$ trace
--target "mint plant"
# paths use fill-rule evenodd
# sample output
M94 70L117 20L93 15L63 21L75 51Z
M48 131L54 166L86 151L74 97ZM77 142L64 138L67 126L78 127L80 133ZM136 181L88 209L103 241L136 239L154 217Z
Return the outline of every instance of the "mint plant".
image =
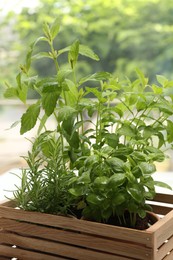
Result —
M172 189L166 183L154 181L152 175L156 170L155 162L162 162L166 157L166 151L172 148L173 140L173 107L172 82L161 76L157 76L158 84L150 84L148 80L139 69L136 70L137 78L133 81L126 79L120 80L110 73L105 71L96 73L78 78L78 60L80 55L99 61L98 56L88 47L80 44L77 39L72 45L59 50L54 45L54 39L59 34L60 26L57 19L52 25L45 24L43 28L44 36L40 37L31 45L24 65L20 66L20 71L16 78L16 86L14 87L6 83L7 88L5 94L5 98L18 97L26 106L26 112L22 115L20 133L23 134L35 127L38 134L32 142L32 149L25 158L28 164L28 169L23 170L21 186L13 193L19 207L28 210L33 210L57 214L61 213L66 214L73 213L77 211L82 212L83 216L96 221L107 223L115 216L118 220L119 224L127 226L126 214L127 210L129 214L128 226L135 227L137 216L144 218L147 210L152 210L147 204L147 200L152 200L156 194L155 185ZM55 67L55 74L51 76L42 78L38 75L32 75L32 65L35 60L46 59L51 59ZM27 105L27 96L30 89L36 91L39 97L33 105ZM40 42L48 43L49 51L38 51ZM49 117L54 118L55 127L52 131L47 123ZM62 54L67 56L68 66L61 63ZM94 87L90 86L94 81Z

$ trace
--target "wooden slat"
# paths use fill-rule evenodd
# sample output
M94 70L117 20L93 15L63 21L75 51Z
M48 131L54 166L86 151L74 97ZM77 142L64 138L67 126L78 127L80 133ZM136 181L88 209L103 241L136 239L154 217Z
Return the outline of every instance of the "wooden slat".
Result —
M167 194L157 193L154 199L154 201L162 202L167 203L173 204L173 195L169 194Z
M171 237L168 241L164 241L166 242L161 246L157 252L157 258L155 259L160 260L164 259L164 258L167 254L167 253L172 251L173 249L173 237Z
M169 254L162 260L173 260L173 251L171 251L170 254ZM156 258L156 260L157 260L157 259Z
M11 258L0 255L0 259L3 260L11 260Z
M28 223L17 222L13 220L5 219L0 219L0 226L3 230L3 232L8 231L17 233L21 235L29 236L38 237L50 240L69 244L73 245L80 246L105 252L117 254L125 256L133 257L137 257L140 255L141 259L144 259L146 253L149 257L151 254L151 249L147 248L143 245L131 243L126 238L126 241L113 240L109 240L105 238L101 238L97 236L73 232L63 231L65 230L59 230L42 226L40 226ZM126 250L128 246L128 251Z
M151 239L152 241L151 233L149 232L126 228L119 227L108 225L98 223L89 221L74 219L76 218L70 218L61 216L57 216L43 213L23 211L24 210L18 210L11 208L0 206L0 217L2 217L24 221L46 225L48 226L59 227L66 229L73 230L80 232L97 235L99 236L124 240L128 237L130 240L130 242L134 242L144 244L149 247L151 247Z
M23 249L13 248L8 246L2 245L0 245L0 251L3 256L10 257L9 259L14 258L14 257L17 258L24 260L32 260L30 259L37 260L47 260L45 259L52 260L64 260L65 258L60 257L56 256L56 257L54 256L43 254L38 253L24 250Z
M149 204L152 206L153 212L157 213L155 214L165 215L171 211L172 209L173 211L173 207L162 207L164 206Z
M2 200L0 205L12 208L15 208L16 206L16 202L13 200L6 199Z
M0 239L1 243L9 244L18 246L22 248L28 249L28 253L31 250L35 250L41 253L50 253L59 256L64 256L68 258L68 259L72 257L72 258L77 259L86 260L90 259L91 260L99 260L97 259L103 260L107 259L108 260L114 260L114 256L115 255L102 253L86 249L78 247L74 247L67 245L64 244L41 240L42 239L36 239L27 237L19 236L15 234L0 233Z
M155 243L156 248L159 248L165 241L171 237L172 237L173 233L173 210L170 212L165 216L149 228L148 231L153 232L154 232L155 240L156 245Z
M97 223L65 217L33 212L29 212L8 207L0 206L0 226L1 230L0 237L0 242L15 244L21 247L25 248L33 244L34 246L33 250L36 250L41 253L41 248L52 253L63 256L66 255L66 259L71 259L73 255L73 259L84 260L90 259L93 260L130 260L134 259L153 260L173 260L173 209L161 219L145 231L136 230ZM160 210L164 211L165 206L160 206ZM11 234L7 232L15 232L15 234ZM166 253L170 251L170 253L165 257ZM34 225L35 221L39 225ZM54 251L49 251L52 247ZM28 236L33 236L36 238L28 237ZM158 248L158 252L154 251ZM18 220L23 221L23 223L18 221ZM165 243L166 239L169 242ZM39 235L41 238L37 238ZM160 214L159 207L158 210Z

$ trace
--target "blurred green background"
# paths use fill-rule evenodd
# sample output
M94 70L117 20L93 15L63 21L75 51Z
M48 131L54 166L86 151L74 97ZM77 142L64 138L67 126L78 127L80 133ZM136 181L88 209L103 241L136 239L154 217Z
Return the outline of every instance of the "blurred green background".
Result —
M87 63L83 57L80 63L80 73L86 74L104 70L114 73L118 78L125 75L133 80L136 66L141 69L151 81L155 81L155 74L161 74L170 79L173 77L173 1L167 0L82 0L38 0L26 7L20 2L21 9L9 8L4 14L3 5L0 10L0 69L0 98L2 96L4 85L4 81L8 81L12 84L15 84L15 77L20 65L23 61L29 45L34 39L42 35L42 26L43 22L51 23L57 16L60 20L62 29L57 40L57 44L58 48L62 48L71 44L75 39L79 39L81 43L87 45L95 51L100 56L100 62L90 61ZM51 63L45 62L37 62L34 69L41 75L50 74L52 69Z

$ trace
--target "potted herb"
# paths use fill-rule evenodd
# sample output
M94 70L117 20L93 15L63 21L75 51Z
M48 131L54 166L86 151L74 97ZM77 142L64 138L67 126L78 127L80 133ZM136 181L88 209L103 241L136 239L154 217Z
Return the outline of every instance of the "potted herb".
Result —
M120 82L114 75L107 72L97 72L91 75L78 78L78 56L83 55L95 60L99 60L98 56L89 48L76 41L70 46L57 50L53 43L60 29L58 19L51 26L44 24L44 36L39 38L31 45L24 65L20 66L20 71L16 78L16 87L7 84L5 98L19 98L27 107L26 112L22 115L20 133L23 134L35 127L38 133L31 142L32 147L25 159L28 165L27 169L22 169L21 184L14 192L14 203L19 209L7 207L9 203L0 207L0 224L2 228L0 248L0 255L25 259L45 259L48 255L50 259L122 259L157 259L158 255L163 253L157 250L172 234L170 230L159 240L159 233L173 224L173 211L170 212L164 221L160 220L149 228L152 223L146 220L147 212L152 210L147 200L152 200L156 198L155 185L172 189L166 183L155 181L151 176L156 170L155 162L162 162L166 157L165 151L172 147L173 137L173 125L171 118L173 114L172 95L172 82L161 76L157 76L158 84L149 84L148 80L138 68L137 77L132 83L128 78ZM41 78L32 74L32 65L34 61L47 58L51 59L55 66L56 73L50 77ZM33 105L27 105L27 96L30 89L36 91L39 98ZM35 47L44 42L50 47L48 51L35 53ZM61 56L67 54L68 66L61 65ZM49 128L49 117L54 119L55 125L54 129ZM168 195L160 200L168 202L172 199ZM159 213L166 213L165 208L161 207ZM127 242L129 250L123 250ZM67 218L70 214L77 218ZM94 88L89 84L94 81ZM137 229L146 229L143 232ZM90 221L79 219L84 218Z

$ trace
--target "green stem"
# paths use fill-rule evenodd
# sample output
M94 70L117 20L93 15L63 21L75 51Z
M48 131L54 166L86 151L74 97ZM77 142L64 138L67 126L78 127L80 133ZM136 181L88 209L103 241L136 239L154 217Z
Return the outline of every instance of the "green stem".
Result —
M58 123L58 127L60 135L61 145L61 150L62 162L63 168L65 171L65 166L64 151L64 138L63 137L61 125L55 112L54 111L54 115Z
M96 125L96 143L98 146L101 136L101 128L100 130L101 126L101 120L100 116L101 106L100 101L99 103L97 112Z
M55 65L57 73L59 70L59 65L57 59L57 55L53 45L53 41L52 40L49 42L50 46L52 55Z

